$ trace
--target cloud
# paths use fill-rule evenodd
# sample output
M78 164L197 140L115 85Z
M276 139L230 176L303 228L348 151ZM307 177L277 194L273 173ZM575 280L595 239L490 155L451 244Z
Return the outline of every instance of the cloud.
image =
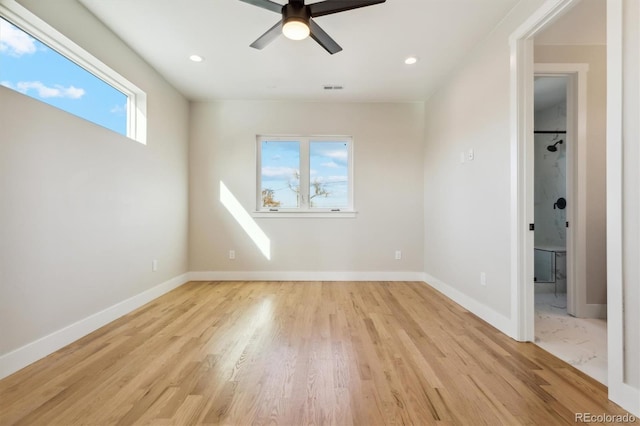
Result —
M323 167L330 168L338 168L340 167L335 161L331 161L329 162L321 163L322 168Z
M338 150L323 150L317 154L332 160L328 162L321 164L326 167L340 167L348 165L348 152L342 148ZM328 164L335 164L332 166Z
M276 179L293 179L298 170L293 168L285 167L271 167L263 167L261 171L263 178Z
M38 81L20 81L15 86L15 90L25 94L31 90L35 90L40 98L62 98L79 99L86 93L84 89L72 86L65 87L61 85L56 85L53 87L49 87Z
M0 20L0 52L9 54L9 55L18 57L27 54L32 54L36 52L37 48L35 39L6 21Z
M126 111L127 111L126 104L124 105L116 105L111 108L109 112L116 115L125 115Z
M333 150L329 151L324 151L323 154L325 156L335 160L339 160L346 161L348 158L348 152L345 150Z

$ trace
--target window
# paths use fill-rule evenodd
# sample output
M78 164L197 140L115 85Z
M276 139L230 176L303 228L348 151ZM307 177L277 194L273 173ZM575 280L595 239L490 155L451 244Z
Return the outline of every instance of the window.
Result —
M0 5L0 85L14 90L146 144L145 129L145 96L143 92L33 15L17 4Z
M261 212L284 213L330 213L353 212L352 145L352 139L348 137L280 137L258 136L258 159L257 210Z

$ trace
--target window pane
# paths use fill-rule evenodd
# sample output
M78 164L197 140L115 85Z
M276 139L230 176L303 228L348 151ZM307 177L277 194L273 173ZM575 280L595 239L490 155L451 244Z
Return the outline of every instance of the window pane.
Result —
M349 207L349 148L347 143L343 141L330 142L324 141L312 141L309 146L310 162L310 174L309 189L310 207L317 208L345 208Z
M261 199L263 208L298 208L300 205L299 197L300 185L300 143L296 141L261 141Z
M0 18L0 84L109 129L126 136L127 130L127 96L113 87L2 18Z

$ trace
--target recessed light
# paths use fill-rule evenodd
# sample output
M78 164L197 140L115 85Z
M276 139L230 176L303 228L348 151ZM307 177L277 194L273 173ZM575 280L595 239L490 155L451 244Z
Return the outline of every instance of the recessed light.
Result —
M404 62L405 64L410 65L416 64L418 60L417 57L413 56L409 56L411 57L407 57Z
M189 57L190 60L194 62L201 62L205 59L203 57L194 54Z

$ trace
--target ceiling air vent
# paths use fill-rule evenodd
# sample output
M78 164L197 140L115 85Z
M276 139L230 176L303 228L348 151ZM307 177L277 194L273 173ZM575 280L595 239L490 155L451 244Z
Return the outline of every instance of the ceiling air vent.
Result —
M325 85L323 86L324 90L342 90L343 88L343 86L341 85Z

